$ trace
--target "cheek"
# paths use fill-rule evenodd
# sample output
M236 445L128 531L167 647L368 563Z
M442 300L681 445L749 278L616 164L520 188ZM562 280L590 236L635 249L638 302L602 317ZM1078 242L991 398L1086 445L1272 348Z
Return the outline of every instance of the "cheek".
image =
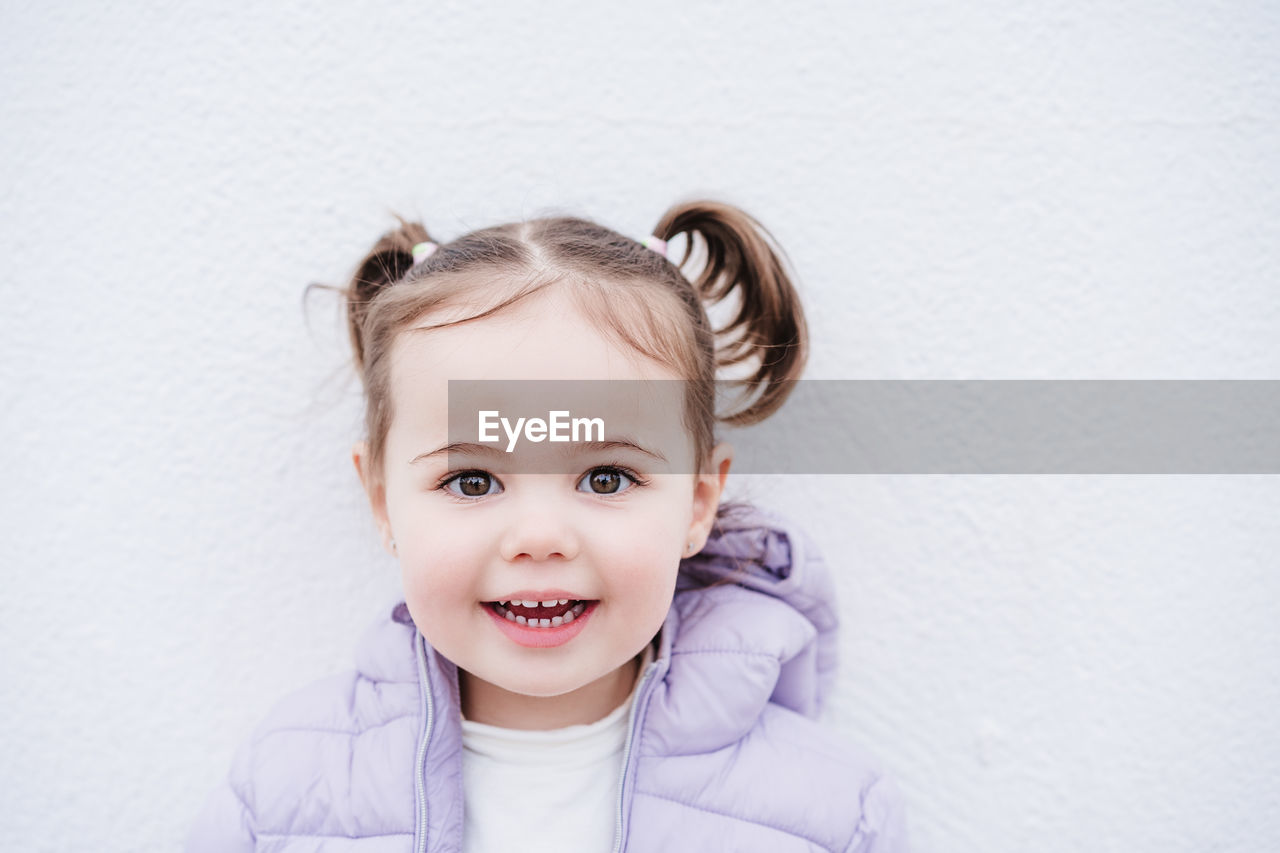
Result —
M642 554L652 561L677 563L683 553L692 516L690 495L684 491L668 489L658 494L646 495L644 503L638 504L633 512L619 518L610 535L618 541L626 541L629 553Z
M429 558L418 557L412 560L402 560L402 582L406 597L414 610L424 613L439 614L456 613L460 602L471 602L475 596L474 587L478 576L474 555L435 546L431 549Z
M615 594L631 597L636 601L669 603L670 597L673 593L679 566L680 548L671 536L655 536L630 540L625 549L611 549L614 555L608 560L612 567L610 574L614 581Z
M403 592L411 617L421 633L433 647L446 653L459 654L474 627L474 620L483 614L479 612L474 582L478 575L463 563L461 556L435 548L429 561L419 560L412 564L402 561L402 576Z

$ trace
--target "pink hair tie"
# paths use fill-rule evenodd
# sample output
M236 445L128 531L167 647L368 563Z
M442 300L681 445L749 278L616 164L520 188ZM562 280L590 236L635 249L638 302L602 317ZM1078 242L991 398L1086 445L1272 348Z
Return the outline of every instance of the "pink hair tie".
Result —
M439 247L435 242L426 241L415 244L412 248L412 254L414 261L414 266L422 263L434 254Z
M645 247L667 258L667 242L653 235L651 235L641 242Z

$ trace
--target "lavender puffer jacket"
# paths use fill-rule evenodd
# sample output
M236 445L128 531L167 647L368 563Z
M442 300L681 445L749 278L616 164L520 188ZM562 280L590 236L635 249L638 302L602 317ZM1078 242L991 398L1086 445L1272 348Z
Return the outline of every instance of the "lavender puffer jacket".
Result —
M664 624L657 656L641 676L630 718L616 820L615 853L725 850L776 853L897 853L907 848L901 803L895 789L864 754L815 720L835 678L837 613L831 576L805 536L776 516L752 509L725 517L703 551L683 563L672 608ZM402 603L369 631L358 648L356 671L320 681L283 699L235 756L228 782L214 794L188 837L189 851L358 851L362 853L455 853L462 849L463 803L460 709L456 667L423 641ZM734 584L703 588L746 564L747 575Z

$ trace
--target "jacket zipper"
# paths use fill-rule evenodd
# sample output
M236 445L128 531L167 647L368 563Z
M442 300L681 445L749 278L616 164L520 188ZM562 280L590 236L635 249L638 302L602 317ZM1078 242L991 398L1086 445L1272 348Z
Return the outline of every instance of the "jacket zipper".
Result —
M637 729L636 725L640 712L641 703L645 702L647 708L648 693L646 686L650 675L660 664L656 661L649 665L642 676L635 701L631 709L628 726L628 736L624 749L619 788L618 806L616 816L614 853L622 853L623 843L623 817L626 799L626 783L629 770L630 756Z
M425 781L425 760L427 747L434 723L434 706L427 669L425 662L423 644L426 640L418 633L415 642L415 649L419 670L420 693L425 709L425 721L417 756L417 771L415 781L415 792L417 797L419 837L417 847L418 853L425 853L426 847L427 823Z

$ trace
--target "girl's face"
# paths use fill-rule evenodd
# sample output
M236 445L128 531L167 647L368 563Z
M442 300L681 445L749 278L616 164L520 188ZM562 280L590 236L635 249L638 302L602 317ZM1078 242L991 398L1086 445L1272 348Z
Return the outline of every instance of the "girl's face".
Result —
M409 610L427 642L461 669L464 714L470 719L516 728L542 729L597 720L626 699L636 674L632 660L658 632L671 604L680 559L701 548L712 525L730 458L727 445L716 448L710 474L694 474L692 440L681 427L679 447L658 437L673 415L669 407L640 407L628 424L607 423L606 440L626 433L639 447L603 448L577 442L555 445L522 439L510 454L505 431L496 445L441 452L450 442L448 379L549 379L680 380L671 369L618 346L590 326L560 289L552 286L490 317L446 328L400 334L391 352L391 390L395 415L385 443L385 487L377 488L365 470L366 447L359 442L353 456L386 541L394 536ZM493 604L514 600L587 602L568 624L548 630L520 626ZM559 454L553 474L524 470L531 453ZM447 308L419 321L424 325L456 319Z

